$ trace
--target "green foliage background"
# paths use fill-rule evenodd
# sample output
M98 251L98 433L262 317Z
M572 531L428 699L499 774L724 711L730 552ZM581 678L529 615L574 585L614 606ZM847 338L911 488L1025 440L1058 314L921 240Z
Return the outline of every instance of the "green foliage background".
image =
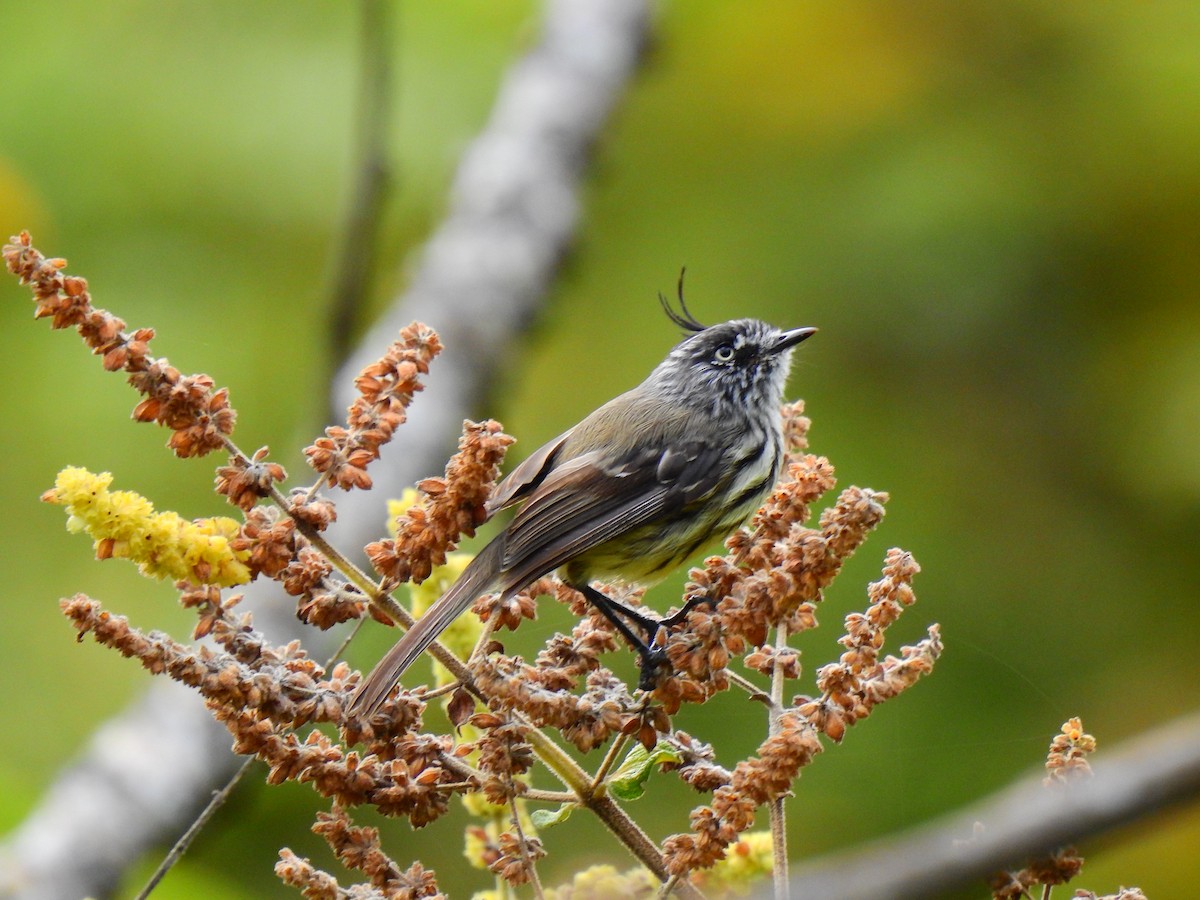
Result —
M840 616L861 605L887 545L910 548L925 567L896 645L940 621L948 649L934 676L860 726L801 777L790 821L796 858L855 843L956 807L1036 767L1061 721L1078 714L1103 748L1195 707L1200 621L1195 574L1200 506L1200 114L1200 5L1182 0L1149 4L788 2L693 0L663 5L648 63L597 150L577 246L549 304L480 413L499 417L527 451L643 376L675 339L653 300L688 265L690 305L706 321L745 315L822 329L800 352L790 392L808 399L814 450L831 456L841 480L891 491L889 519L830 592L820 629L803 639L807 672L835 656ZM336 3L5 2L0 44L0 230L31 229L37 245L88 277L98 304L160 333L155 349L186 371L206 371L232 390L243 448L268 444L303 478L296 452L321 427L327 376L323 285L349 179L356 56L354 7ZM8 450L3 492L4 622L0 637L9 734L0 755L0 829L16 825L94 727L146 685L141 668L89 643L77 647L55 601L83 589L144 626L188 632L167 588L141 582L129 565L92 562L85 540L65 534L61 511L36 502L63 465L87 465L189 517L223 511L209 491L213 461L175 461L163 447L165 433L126 421L135 396L68 337L31 322L28 295L10 281L0 286L0 366ZM392 137L400 194L389 210L377 304L405 283L405 261L440 215L456 155L485 120L502 69L537 33L532 3L463 1L403 5L395 50L400 81ZM306 787L245 788L156 897L286 897L270 871L278 846L328 859L307 828L317 803ZM1195 807L1088 847L1083 885L1102 892L1137 883L1152 897L1177 897L1196 881L1200 813ZM416 835L396 822L388 840L398 860L424 859L456 897L485 882L462 864L457 826L442 822ZM762 711L729 697L676 723L715 742L726 760L745 754L762 734ZM627 862L578 815L551 837L550 883L587 861ZM683 789L653 783L638 812L656 837L685 826ZM355 658L368 664L388 636L366 637Z

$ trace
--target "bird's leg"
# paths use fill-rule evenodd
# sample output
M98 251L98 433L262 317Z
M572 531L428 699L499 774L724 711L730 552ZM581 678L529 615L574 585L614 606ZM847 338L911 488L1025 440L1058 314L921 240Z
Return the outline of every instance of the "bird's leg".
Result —
M650 652L649 637L644 639L635 634L622 617L630 612L628 608L587 584L571 586L580 591L591 604L607 618L610 622L642 656ZM651 621L640 616L635 618L638 625L643 627Z
M592 605L606 617L609 621L634 648L641 658L641 672L639 678L639 688L650 691L654 687L657 668L666 662L666 653L662 648L653 645L653 635L658 631L659 622L637 615L629 616L641 627L646 628L648 637L644 640L638 636L621 617L631 612L628 608L587 584L571 584L571 586L581 592Z
M602 594L607 602L611 611L625 618L643 632L645 636L643 642L647 644L652 643L661 624L661 620L646 615L620 601L612 599Z

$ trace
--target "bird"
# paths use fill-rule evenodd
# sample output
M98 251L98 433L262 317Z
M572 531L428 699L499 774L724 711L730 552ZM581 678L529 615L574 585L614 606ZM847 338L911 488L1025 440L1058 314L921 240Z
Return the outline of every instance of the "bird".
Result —
M692 607L691 602L668 620L652 619L634 611L593 587L590 582L614 577L649 586L666 575L703 546L740 526L759 505L776 480L783 452L781 404L794 347L818 331L813 326L784 330L751 317L705 326L694 318L684 300L681 272L676 311L661 293L659 303L685 336L641 384L611 400L531 454L500 482L486 508L487 517L521 503L510 523L477 554L454 583L393 646L355 690L348 707L352 715L369 716L378 711L405 670L478 596L495 589L506 599L553 570L607 617L641 655L640 687L652 686L655 667L665 661L662 651L651 646L657 627L677 623ZM643 641L629 625L646 633Z

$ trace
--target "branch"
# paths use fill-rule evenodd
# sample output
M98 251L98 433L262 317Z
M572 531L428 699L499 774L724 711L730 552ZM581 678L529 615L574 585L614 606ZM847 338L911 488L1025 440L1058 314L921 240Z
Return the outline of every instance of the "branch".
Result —
M510 343L532 317L570 243L578 218L580 184L590 147L635 68L650 20L646 0L553 0L547 4L542 38L506 75L491 120L461 160L447 218L429 240L410 288L366 339L336 381L339 390L351 390L353 375L391 341L400 325L419 317L438 327L449 349L386 461L375 468L377 490L343 496L335 540L341 547L358 547L382 531L384 498L442 467L462 420L485 390ZM115 885L126 868L152 847L175 838L206 798L236 767L225 732L194 697L182 698L180 686L157 678L145 696L101 726L81 758L64 769L28 817L0 845L0 894L30 898L102 895ZM278 585L255 585L246 594L259 626L274 639L299 627L278 598ZM308 630L304 640L314 654L322 652L320 637ZM136 785L127 780L131 770L140 774Z
M359 4L361 61L359 97L356 113L357 155L349 205L336 256L332 262L328 315L331 358L338 365L352 350L351 341L356 320L363 310L374 272L383 211L392 183L387 147L392 95L392 13L390 0L364 0Z
M1039 776L1020 781L970 808L912 832L797 867L791 884L793 896L831 898L925 898L975 883L982 891L985 878L992 873L1024 864L1028 857L1089 838L1200 796L1200 714L1192 714L1127 742L1111 754L1099 753L1091 760L1095 777L1060 789L1046 789ZM982 823L984 829L975 835L975 823Z

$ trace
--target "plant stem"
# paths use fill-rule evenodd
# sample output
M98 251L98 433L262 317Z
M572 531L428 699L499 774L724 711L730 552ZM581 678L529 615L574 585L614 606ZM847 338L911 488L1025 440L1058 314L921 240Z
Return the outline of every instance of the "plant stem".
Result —
M529 788L520 794L521 799L533 802L555 803L559 804L568 803L578 803L578 797L573 793L562 791L552 791L534 788Z
M600 790L603 782L615 762L617 757L628 741L628 735L618 734L593 778L591 788L593 794Z
M510 796L509 800L512 825L519 842L524 859L529 873L531 886L536 900L544 900L544 894L535 863L530 854L528 844L520 821L520 817L515 797Z
M743 689L749 695L748 699L759 701L771 708L773 716L779 711L770 694L762 690L748 679L736 672L727 669L726 673L731 683Z
M140 892L136 895L135 900L145 900L188 849L196 837L225 802L256 760L256 757L249 757L222 788L215 792L207 805L175 843Z
M773 799L769 807L770 828L772 837L774 897L778 900L788 900L790 893L789 887L786 820L783 795ZM776 629L776 659L773 667L770 699L769 730L771 736L778 734L784 689L784 668L779 658L779 652L787 646L788 632L786 623L781 622Z

